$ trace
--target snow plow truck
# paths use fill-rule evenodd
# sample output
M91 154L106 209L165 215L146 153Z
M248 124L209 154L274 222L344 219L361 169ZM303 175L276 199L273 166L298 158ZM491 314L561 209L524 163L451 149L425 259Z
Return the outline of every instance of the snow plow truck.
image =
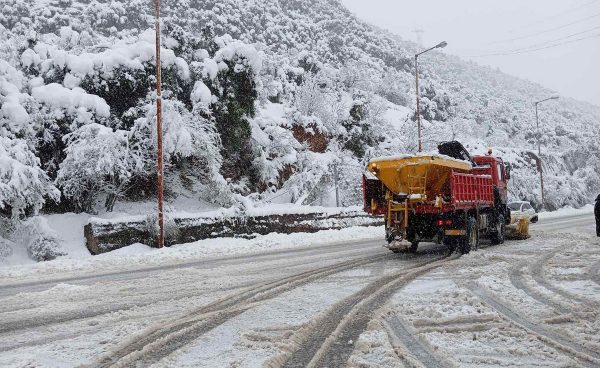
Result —
M487 238L494 244L504 243L506 226L510 224L510 211L507 206L507 182L510 178L510 166L504 163L502 158L493 156L491 149L487 155L473 156L457 141L438 144L438 154L424 154L383 157L371 160L363 177L363 188L364 210L372 215L382 215L385 219L385 234L389 249L395 252L407 251L415 252L420 242L426 241L446 244L453 251L458 248L461 254L465 254L478 247L480 239Z

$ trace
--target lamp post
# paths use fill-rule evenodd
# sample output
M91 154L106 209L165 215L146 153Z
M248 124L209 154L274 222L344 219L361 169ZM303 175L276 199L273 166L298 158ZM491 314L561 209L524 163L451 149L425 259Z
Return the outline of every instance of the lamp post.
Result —
M447 42L443 41L435 46L419 53L415 55L415 68L416 90L416 111L417 115L418 135L418 152L422 152L421 124L420 109L420 93L419 88L418 65L418 57L423 54L429 51L439 48L443 48L447 46Z
M544 186L543 173L542 164L541 151L540 140L541 136L540 132L539 125L538 104L551 100L555 100L559 98L558 96L553 96L548 98L535 102L535 112L536 118L537 138L538 157L539 167L540 181L541 191L541 209L545 209L545 203Z

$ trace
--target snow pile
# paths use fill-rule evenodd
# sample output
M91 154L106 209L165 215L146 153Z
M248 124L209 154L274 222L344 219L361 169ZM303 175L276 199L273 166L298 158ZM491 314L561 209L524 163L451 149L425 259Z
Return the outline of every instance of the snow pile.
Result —
M60 256L67 255L61 248L60 241L57 233L49 227L47 220L39 216L36 216L21 224L13 236L18 239L20 243L24 245L31 259L39 262L52 260Z
M594 205L589 204L577 209L570 207L565 207L554 211L546 212L548 211L540 212L538 216L541 220L546 219L550 219L566 217L572 216L591 215L594 213Z

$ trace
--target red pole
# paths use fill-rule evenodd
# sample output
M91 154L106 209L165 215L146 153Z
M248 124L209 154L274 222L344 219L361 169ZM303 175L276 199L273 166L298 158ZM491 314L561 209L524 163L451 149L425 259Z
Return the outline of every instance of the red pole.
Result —
M420 95L419 88L418 65L418 55L419 54L415 55L415 67L416 89L416 108L417 118L418 140L418 152L422 152L421 126L420 107Z
M155 0L155 35L156 57L156 86L157 100L156 107L157 143L157 188L158 210L158 220L159 226L158 243L158 247L161 248L164 246L164 224L163 203L164 199L163 194L163 154L162 109L161 75L160 49L161 45L160 38L160 0Z

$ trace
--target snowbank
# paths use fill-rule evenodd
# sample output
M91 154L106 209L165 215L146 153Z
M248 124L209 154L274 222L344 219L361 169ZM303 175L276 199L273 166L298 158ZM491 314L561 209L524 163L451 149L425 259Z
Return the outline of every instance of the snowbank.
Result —
M229 238L207 239L188 244L176 245L169 248L157 249L138 244L115 251L95 256L80 254L71 254L67 257L62 257L51 261L28 265L13 265L0 267L0 278L3 284L10 284L12 280L23 277L46 278L54 274L59 274L63 277L67 274L75 272L97 274L107 272L145 268L153 266L184 263L213 258L285 249L317 246L325 244L381 239L383 230L379 227L354 227L338 230L328 230L312 233L279 234L274 233L252 239ZM82 238L80 247L84 249ZM69 249L73 244L62 248Z
M581 215L593 214L594 210L594 206L590 204L578 209L570 207L566 207L559 209L555 211L547 212L540 212L538 215L540 220L547 219L558 218L574 216Z

